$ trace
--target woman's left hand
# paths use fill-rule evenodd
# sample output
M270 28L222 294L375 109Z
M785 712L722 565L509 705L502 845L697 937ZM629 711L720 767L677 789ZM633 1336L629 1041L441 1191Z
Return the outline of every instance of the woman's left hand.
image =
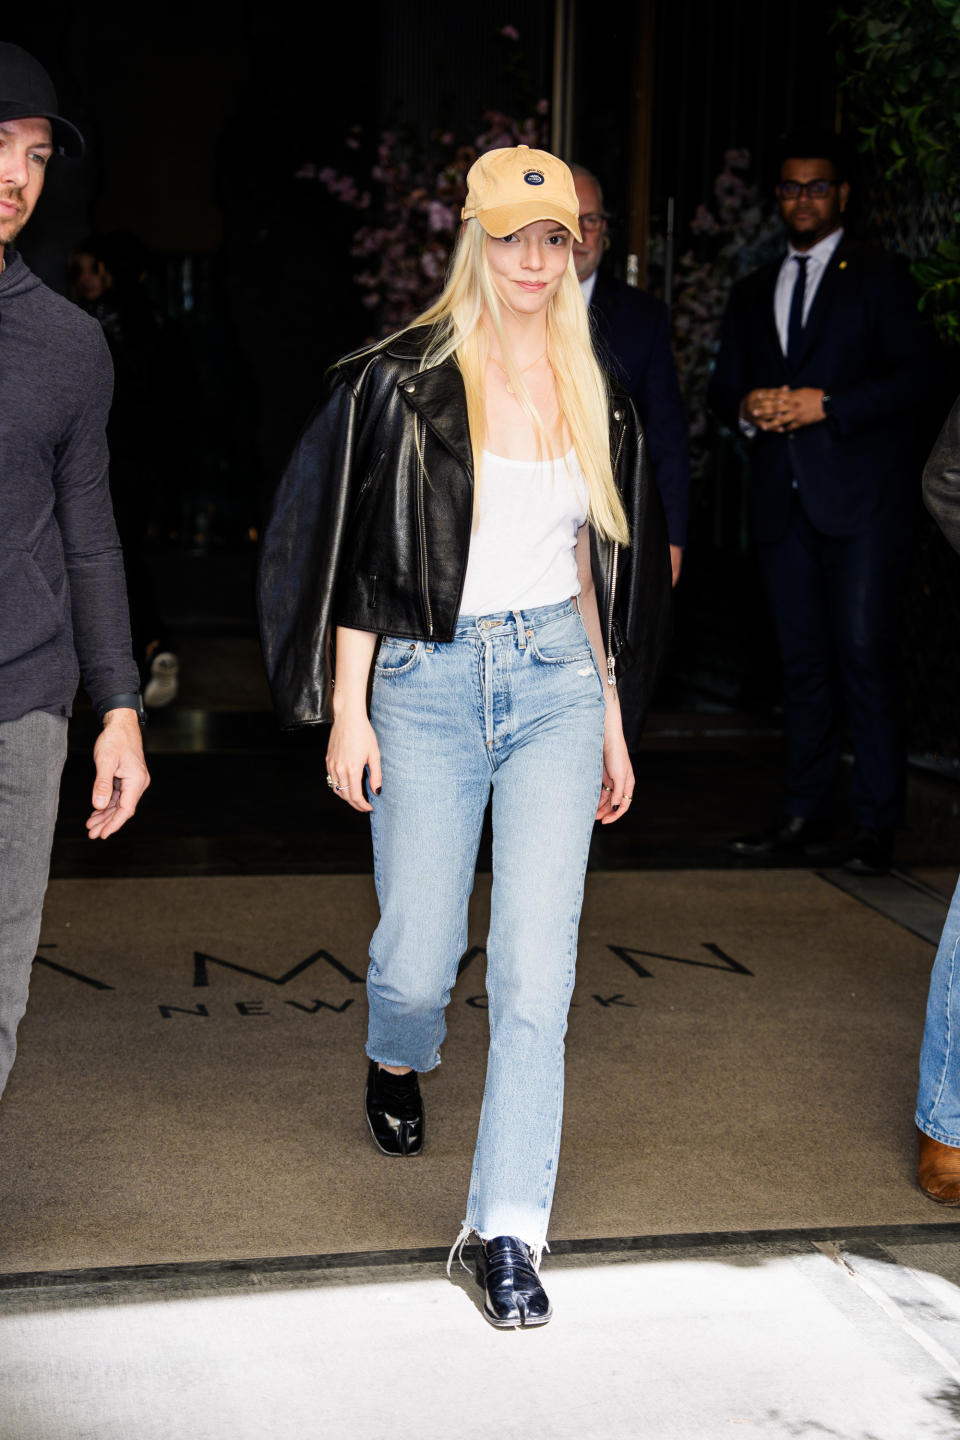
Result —
M605 825L613 823L622 817L630 807L634 791L634 774L623 732L619 703L612 703L607 706L604 729L602 789L595 819Z

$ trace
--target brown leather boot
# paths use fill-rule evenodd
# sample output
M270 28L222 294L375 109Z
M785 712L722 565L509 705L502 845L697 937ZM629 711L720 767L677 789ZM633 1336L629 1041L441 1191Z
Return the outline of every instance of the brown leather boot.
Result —
M937 1141L918 1129L919 1148L917 1182L924 1194L934 1201L947 1206L960 1206L960 1148L947 1145Z

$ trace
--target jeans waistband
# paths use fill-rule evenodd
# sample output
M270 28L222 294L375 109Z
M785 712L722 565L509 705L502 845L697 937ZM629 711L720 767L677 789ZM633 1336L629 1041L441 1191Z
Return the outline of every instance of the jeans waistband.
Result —
M553 604L533 607L518 611L504 611L486 615L462 615L457 619L454 640L485 638L494 638L503 634L515 634L520 630L536 627L554 619L580 613L579 597L572 597Z

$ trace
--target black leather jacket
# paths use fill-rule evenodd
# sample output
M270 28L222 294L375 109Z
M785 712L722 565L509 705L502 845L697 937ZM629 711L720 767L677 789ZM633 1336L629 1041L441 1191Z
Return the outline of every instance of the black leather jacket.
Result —
M323 398L304 430L278 488L261 548L258 593L262 646L280 724L290 727L331 720L333 638L336 625L417 639L453 639L467 563L473 508L473 466L463 382L453 360L420 372L427 331L409 331L384 349L349 357L329 372ZM619 676L628 741L639 733L670 627L670 563L662 506L647 463L645 442L630 400L618 390L611 401L611 454L630 523L632 542L628 549L592 537L593 571L610 672Z

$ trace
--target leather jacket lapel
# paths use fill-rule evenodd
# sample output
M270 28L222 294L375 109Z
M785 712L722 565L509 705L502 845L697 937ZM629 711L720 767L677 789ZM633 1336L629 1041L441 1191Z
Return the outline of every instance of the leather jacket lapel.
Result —
M419 373L399 383L399 389L405 400L419 415L462 466L472 481L473 475L473 453L469 438L465 390L459 370L453 360L448 360L439 366Z

